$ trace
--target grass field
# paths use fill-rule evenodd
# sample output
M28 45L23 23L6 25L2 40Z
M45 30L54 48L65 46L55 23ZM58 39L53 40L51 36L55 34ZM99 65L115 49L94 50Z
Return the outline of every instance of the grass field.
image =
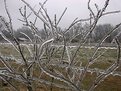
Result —
M108 68L110 66L116 61L117 57L117 50L115 49L99 49L96 55L94 56L97 56L101 54L101 53L105 51L105 52L101 57L96 60L94 64L89 67L92 68L98 68L104 70ZM115 76L109 75L108 77L104 79L104 80L100 85L96 87L95 91L121 91L121 77L119 76ZM82 66L86 66L85 65L90 57L93 55L94 49L90 49L84 48L82 49L80 49L76 58L75 61L80 62L82 62ZM51 86L43 84L39 84L36 82L34 82L33 85L34 89L35 87L34 91L70 91L72 90L59 89L61 88L53 87L51 90ZM8 56L13 55L17 58L20 58L19 52L18 54L15 49L11 46L5 45L7 46L0 46L0 51L3 56ZM84 89L88 89L95 78L96 77L96 73L87 73L85 79L83 81L83 87ZM14 81L12 81L14 85L15 83L18 89L19 87L20 91L27 91L26 86L24 84ZM2 86L1 82L0 85L0 91L11 91L13 90L10 90L10 86L9 85L5 86ZM49 80L50 81L53 79L51 78L45 74L43 74L41 78L45 80ZM39 68L36 68L33 73L35 77L37 77L41 74L38 73L41 72L37 69ZM60 57L61 51L59 51L53 56L53 60L54 60ZM17 64L13 61L12 61L9 63L13 66L12 67L16 69L17 68L19 64ZM26 57L29 57L30 54L28 53L26 48L23 48L24 55L26 55ZM62 83L62 82L55 80L53 80L53 82ZM121 71L121 67L117 69L117 71ZM76 50L75 49L71 49L72 53ZM3 67L2 63L0 63L0 67ZM77 63L77 67L79 66ZM61 70L60 68L59 70Z

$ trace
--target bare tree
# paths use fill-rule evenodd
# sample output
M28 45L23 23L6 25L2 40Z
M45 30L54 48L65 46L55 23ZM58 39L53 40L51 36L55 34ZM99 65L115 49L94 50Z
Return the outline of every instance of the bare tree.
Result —
M96 10L97 8L97 13L94 13L94 12L90 5L91 0L88 1L88 8L90 13L90 17L86 19L75 19L66 30L59 30L59 24L65 13L67 9L66 7L64 11L62 14L59 19L57 19L55 14L54 20L52 20L48 14L47 10L45 7L47 0L43 3L39 3L40 7L40 8L37 13L25 0L21 0L25 5L24 7L19 9L21 15L22 15L23 19L19 19L25 26L29 27L29 28L33 35L33 39L32 39L23 32L24 35L29 38L30 44L30 45L25 44L23 45L16 39L13 29L11 17L7 7L6 0L4 0L6 12L8 16L9 20L9 22L8 22L1 17L0 16L0 20L5 28L6 29L4 30L9 32L13 39L13 41L12 41L5 36L2 32L0 32L1 36L11 44L16 50L19 53L21 62L18 66L17 68L16 68L9 64L1 54L0 59L7 71L7 74L0 74L0 77L10 85L15 91L19 91L20 89L16 87L16 85L9 80L7 79L10 78L15 81L19 82L23 84L27 87L28 91L33 91L35 90L33 85L36 83L41 84L46 84L48 85L66 89L70 89L74 91L85 91L85 90L82 85L87 73L89 72L89 67L96 62L96 61L104 52L98 55L98 51L103 42L118 28L121 24L118 24L106 34L105 34L99 42L97 46L95 46L94 50L84 67L82 66L80 61L76 60L81 47L84 48L86 42L91 33L93 32L100 18L103 16L110 14L118 13L120 11L116 11L106 12L106 8L108 7L109 3L110 0L106 0L105 3L104 7L100 9L99 8L97 4L95 4ZM116 45L117 43L117 58L115 62L108 68L103 72L98 71L96 72L100 74L97 74L90 87L87 91L94 91L94 90L107 76L111 74L115 74L115 70L120 66L120 45L117 36L114 38ZM89 26L86 31L85 35L79 40L79 43L77 47L73 52L73 54L71 50L74 49L70 47L70 42L66 40L66 33L72 29L75 24L79 23L83 23L84 22L88 22ZM36 26L36 22L39 21L43 21L44 31L46 35L46 38L42 39L40 35L38 35L38 29ZM58 38L61 38L63 42L63 45L54 45L54 40ZM28 57L25 56L23 51L22 50L23 46L26 48L29 55ZM34 21L30 21L29 18L33 12L36 17ZM53 79L51 80L44 80L43 75L45 75L51 78ZM77 36L78 35L73 35L70 39L70 41ZM27 8L28 8L32 11L31 13L27 13ZM35 76L34 72L37 71L39 75L40 76ZM12 57L14 60L19 61L13 57ZM27 58L29 57L30 59ZM52 91L52 87L51 90Z

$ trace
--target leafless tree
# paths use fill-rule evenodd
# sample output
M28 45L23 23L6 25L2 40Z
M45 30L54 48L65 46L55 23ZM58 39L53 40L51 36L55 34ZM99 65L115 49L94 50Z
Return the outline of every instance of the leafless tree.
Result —
M7 14L9 19L9 22L8 22L0 16L0 20L5 29L5 31L8 31L13 38L13 41L9 40L2 32L0 32L1 36L11 44L16 50L19 53L21 62L17 68L16 70L12 65L10 65L8 61L5 61L5 59L1 54L0 56L0 60L3 64L7 72L6 74L0 74L0 77L10 85L15 91L19 91L20 89L16 87L17 86L8 79L11 79L26 85L28 91L34 91L34 87L33 85L35 82L39 84L46 84L48 85L66 89L70 89L74 91L85 91L85 90L82 85L83 85L83 81L86 75L89 71L89 69L90 65L94 64L97 60L104 52L100 54L98 54L98 49L99 51L100 47L105 40L121 25L121 23L118 24L111 30L105 35L103 37L99 42L97 46L95 46L93 54L92 53L89 59L88 59L86 64L84 68L81 64L82 62L76 60L78 54L81 47L84 48L86 42L88 37L94 30L100 18L105 15L119 13L119 11L116 11L106 12L106 8L108 7L109 3L110 0L106 0L103 8L100 9L97 4L95 4L96 10L96 14L93 10L90 5L91 0L89 0L87 5L90 13L90 17L86 19L80 19L76 18L70 25L66 30L59 30L59 24L65 13L67 9L66 7L64 11L62 14L59 19L57 19L55 14L54 20L52 20L48 14L47 10L45 7L47 0L43 3L39 3L40 7L40 8L37 13L25 0L21 0L25 5L24 7L19 9L20 13L21 14L23 18L18 20L24 23L23 24L29 28L32 33L34 38L32 39L24 33L21 34L25 35L29 39L30 43L30 45L26 44L21 44L16 38L14 34L13 28L12 19L9 12L7 7L6 0L4 0L5 8ZM96 70L97 74L90 87L87 91L94 91L94 90L107 76L111 74L115 74L115 70L119 67L120 67L120 45L117 36L114 38L116 45L117 43L117 58L113 64L103 72L97 71ZM75 24L79 23L83 23L84 22L88 22L89 24L89 29L88 27L84 36L79 41L78 45L74 50L72 54L72 50L74 49L70 47L71 43L65 39L66 37L66 33L72 29ZM42 39L40 35L38 35L38 29L36 26L36 22L38 21L42 21L46 37L45 39ZM54 40L57 38L64 40L62 45L54 45ZM25 54L22 50L23 45L26 48L29 55L29 58L24 55ZM29 18L33 12L36 17L34 21L30 21ZM47 81L42 78L44 74L53 79ZM34 75L35 70L39 73L39 77ZM28 7L31 11L31 13L26 12ZM14 56L12 58L17 61L19 59L15 59ZM75 39L74 34L71 39L71 41L74 37ZM59 53L58 57L56 57L58 53L59 51ZM19 70L20 67L23 70ZM36 70L37 68L40 70ZM52 87L51 90L52 91Z

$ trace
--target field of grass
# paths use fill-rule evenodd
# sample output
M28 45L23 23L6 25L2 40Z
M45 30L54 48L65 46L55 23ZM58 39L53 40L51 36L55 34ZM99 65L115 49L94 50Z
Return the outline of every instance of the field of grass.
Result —
M91 68L98 68L104 70L106 69L110 66L116 61L117 57L117 50L115 49L106 49L106 52L105 49L99 49L96 55L94 56L96 57L101 54L101 53L105 51L105 52L101 57L96 60L94 64L89 67ZM121 77L119 76L114 76L110 75L102 82L101 83L101 84L96 87L95 91L121 91ZM77 56L76 55L75 61L77 61L77 68L78 67L80 62L82 62L82 66L86 66L85 65L90 58L93 54L94 53L94 49L90 49L85 48L81 49L80 49ZM72 90L68 90L57 88L58 87L53 87L52 90L50 90L51 88L50 86L43 84L39 84L36 82L34 82L33 85L35 89L33 90L35 91L70 91ZM0 51L3 56L8 56L13 55L17 58L20 58L20 56L12 46L0 46ZM84 89L88 89L93 81L95 79L96 75L95 73L87 73L85 79L83 81L83 87ZM14 81L13 80L13 84L16 84L17 87L20 88L20 91L27 91L26 86L24 84ZM1 82L0 85L0 91L11 91L13 90L10 90L10 86L9 85L5 86L2 86ZM62 53L62 51L58 51L53 57L54 61L57 58L59 58L61 53ZM35 77L37 77L41 74L38 73L41 72L37 69L39 68L36 68L33 73ZM45 74L43 74L41 78L47 80L51 80L53 79ZM18 66L18 64L17 64L13 61L11 61L10 64L16 69ZM26 55L26 57L29 57L29 53L28 53L26 48L23 48L24 55ZM53 80L56 84L56 82L59 83L63 83L56 80ZM121 71L121 67L117 69L117 71ZM72 53L76 50L75 49L71 49ZM0 67L3 67L2 63L0 63ZM64 70L60 69L58 70L62 70L62 71Z

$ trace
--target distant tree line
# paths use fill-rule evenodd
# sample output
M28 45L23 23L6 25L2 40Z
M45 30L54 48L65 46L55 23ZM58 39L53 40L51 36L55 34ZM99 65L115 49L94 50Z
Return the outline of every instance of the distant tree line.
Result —
M80 41L88 31L89 29L89 25L87 24L81 25L83 24L79 23L77 24L70 29L71 30L66 33L65 34L66 38L65 39L66 41L70 41L72 43L76 43ZM100 24L96 26L94 31L92 32L88 38L88 41L86 42L96 43L100 41L103 37L104 35L108 34L111 30L112 29L114 28L113 25L109 24ZM29 39L33 40L34 38L33 34L31 33L33 33L30 28L24 26L20 28L15 31L14 32L16 38L21 42L25 41L28 42L31 40ZM111 42L114 38L114 37L118 35L119 40L121 43L121 27L120 27L116 30L109 36L108 37L105 41L105 43L111 43ZM45 31L44 29L39 29L39 32L37 34L41 36L42 39L44 39L49 35L49 31ZM9 32L5 31L4 32L4 28L0 27L0 31L8 38L11 40L13 40L13 39ZM54 42L60 42L63 40L60 38L58 36ZM5 40L0 34L0 42L5 42ZM58 31L61 30L62 30L59 26Z
M111 30L115 27L113 25L109 24L100 24L96 26L93 32L91 32L90 37L89 35L87 40L88 44L89 42L93 43L97 43L98 42L105 36L110 32L111 32ZM80 24L76 24L70 31L67 32L69 33L66 33L67 37L66 35L66 40L70 40L70 38L72 38L71 41L73 43L78 42L83 39L84 35L88 32L89 28L89 25L87 24L83 25L79 23ZM118 36L120 43L121 41L121 27L120 27L117 29L109 36L107 38L104 42L107 43L111 43L116 36ZM73 38L72 37L72 36L77 36Z

